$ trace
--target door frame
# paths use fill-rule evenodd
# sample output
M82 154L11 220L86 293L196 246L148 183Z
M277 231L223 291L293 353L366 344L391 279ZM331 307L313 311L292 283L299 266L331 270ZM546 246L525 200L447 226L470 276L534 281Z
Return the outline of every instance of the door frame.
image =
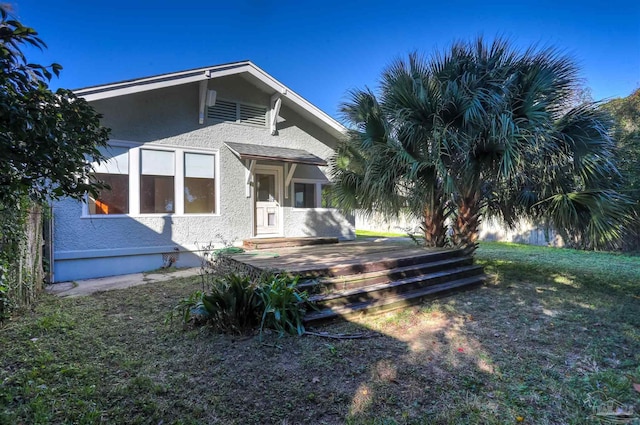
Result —
M252 184L251 187L251 213L252 237L258 238L279 237L284 236L283 195L284 193L283 170L283 166L269 165L264 165L256 164L251 177ZM257 225L256 204L257 200L256 193L256 174L275 174L276 195L278 206L278 220L279 220L277 233L261 234L257 234Z

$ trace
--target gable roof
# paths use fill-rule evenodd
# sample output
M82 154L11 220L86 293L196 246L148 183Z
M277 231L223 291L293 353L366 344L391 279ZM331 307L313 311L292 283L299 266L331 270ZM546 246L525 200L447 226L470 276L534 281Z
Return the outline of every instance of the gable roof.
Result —
M75 95L83 98L89 102L173 86L233 75L240 75L263 91L271 95L280 94L283 103L304 117L317 125L335 137L341 137L346 133L347 129L337 121L302 97L265 72L250 61L236 62L141 78L82 88L74 90Z

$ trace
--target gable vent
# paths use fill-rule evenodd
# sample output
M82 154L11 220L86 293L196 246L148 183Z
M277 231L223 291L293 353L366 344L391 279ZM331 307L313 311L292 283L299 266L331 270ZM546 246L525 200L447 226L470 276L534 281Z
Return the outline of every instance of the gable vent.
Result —
M237 122L237 110L236 103L227 101L217 100L215 105L208 107L207 112L207 117L215 120Z
M259 106L251 105L223 100L217 100L215 105L207 108L207 118L218 121L231 122L266 127L266 118L267 108Z
M240 104L240 122L243 123L262 126L266 126L266 108L242 104Z

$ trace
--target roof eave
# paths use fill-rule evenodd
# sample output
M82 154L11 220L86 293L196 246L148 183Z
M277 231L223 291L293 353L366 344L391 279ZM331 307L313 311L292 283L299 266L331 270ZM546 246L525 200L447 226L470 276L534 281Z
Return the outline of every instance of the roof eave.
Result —
M250 75L270 88L292 104L306 112L312 117L331 134L335 137L341 137L346 134L346 128L327 114L265 72L250 61L239 62L172 73L108 84L99 86L95 86L74 90L75 95L83 98L89 102L137 93L216 78L245 73Z

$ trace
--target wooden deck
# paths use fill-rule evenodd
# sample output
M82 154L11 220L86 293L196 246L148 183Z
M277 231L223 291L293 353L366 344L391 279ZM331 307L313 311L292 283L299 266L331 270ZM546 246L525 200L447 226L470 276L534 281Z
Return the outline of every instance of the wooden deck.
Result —
M270 249L293 247L330 244L335 244L339 242L338 237L291 237L287 238L283 237L277 237L275 238L257 238L247 239L243 241L243 248L251 250Z
M260 269L276 270L293 274L307 275L324 274L321 272L365 264L379 263L414 257L430 253L448 251L444 249L427 249L418 247L410 241L397 242L351 241L336 244L292 247L264 250L247 251L242 254L232 255L232 259Z
M254 268L302 276L298 288L310 294L309 302L312 306L306 314L304 320L309 323L390 310L421 302L425 299L444 295L476 286L486 280L481 267L473 264L473 258L465 255L461 249L429 249L418 247L410 241L375 241L369 240L332 244L256 250L230 256L231 260Z

